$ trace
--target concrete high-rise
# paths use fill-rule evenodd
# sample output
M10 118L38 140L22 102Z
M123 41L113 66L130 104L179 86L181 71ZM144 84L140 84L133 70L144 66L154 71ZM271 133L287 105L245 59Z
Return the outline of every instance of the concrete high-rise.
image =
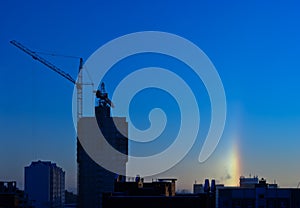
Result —
M32 162L30 166L25 167L25 192L28 196L29 200L32 201L34 207L39 208L60 208L64 207L65 197L65 172L59 167L54 163L47 161L35 161L37 162Z
M97 91L96 95L98 100L95 110L95 117L83 117L79 119L78 128L78 135L87 138L89 137L98 138L99 128L108 143L117 150L123 154L128 155L128 125L125 117L111 117L110 113L111 103L109 100L104 88L104 84L101 84L101 90ZM99 165L91 158L83 147L77 138L77 152L78 174L78 208L102 208L102 194L105 192L112 192L114 188L114 181L116 174L107 170ZM125 174L126 170L127 156L125 159L117 157L105 158L109 159L111 164L117 165L119 170ZM121 129L122 135L116 127L114 122L118 122L118 128ZM98 151L105 151L104 147L100 146Z

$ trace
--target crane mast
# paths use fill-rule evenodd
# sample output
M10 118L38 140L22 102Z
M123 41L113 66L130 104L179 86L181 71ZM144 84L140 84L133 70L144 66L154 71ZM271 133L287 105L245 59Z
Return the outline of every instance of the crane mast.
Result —
M82 80L82 76L83 60L81 57L80 60L79 71L77 83L70 75L51 63L45 59L36 54L35 52L29 49L18 42L14 40L10 41L11 45L12 44L23 51L29 55L34 59L40 62L52 70L65 78L71 82L76 85L77 93L77 123L82 116L83 106Z

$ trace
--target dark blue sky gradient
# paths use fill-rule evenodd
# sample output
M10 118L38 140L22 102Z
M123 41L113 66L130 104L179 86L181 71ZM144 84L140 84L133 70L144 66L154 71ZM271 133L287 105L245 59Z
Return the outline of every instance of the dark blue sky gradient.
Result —
M214 154L203 165L196 162L203 141L200 139L181 163L162 175L179 178L178 187L190 189L195 179L201 181L207 177L213 177L224 184L228 182L222 178L226 174L227 164L224 156L231 151L231 144L238 139L241 165L241 174L257 174L270 180L276 179L281 186L296 186L300 180L300 168L298 164L300 141L300 70L300 4L296 1L196 1L180 3L176 1L18 1L11 0L1 4L0 11L0 23L1 27L0 40L1 73L0 80L1 85L0 112L1 139L0 148L0 180L17 180L19 187L23 187L23 168L33 160L41 159L54 161L66 171L67 188L72 190L76 188L76 152L75 132L72 120L72 99L73 85L10 44L9 40L16 39L33 50L69 55L79 56L86 60L94 51L107 42L119 36L138 31L155 30L173 33L190 40L203 50L213 62L221 77L227 95L228 114L225 132ZM79 60L47 56L46 58L76 78ZM206 114L207 104L204 104L201 114ZM191 81L190 86L198 86L197 82ZM236 138L232 140L232 133Z

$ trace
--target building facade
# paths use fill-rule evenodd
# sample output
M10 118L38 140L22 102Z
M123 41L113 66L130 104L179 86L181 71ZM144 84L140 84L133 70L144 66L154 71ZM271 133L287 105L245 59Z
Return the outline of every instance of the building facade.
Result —
M25 192L28 196L29 200L32 201L33 206L37 208L59 208L64 207L65 197L65 172L59 167L54 163L47 161L38 161L36 162L32 162L30 166L25 167Z
M300 208L300 189L292 188L280 188L275 184L268 184L265 179L258 180L257 176L253 178L248 178L240 177L240 187L224 187L217 189L218 196L217 199L216 207L223 208Z
M101 84L102 89L97 91L97 104L95 108L95 117L84 117L79 119L78 128L78 137L82 138L85 140L95 139L99 138L99 129L100 129L106 140L110 145L120 152L127 156L121 158L116 155L109 158L102 158L108 160L112 165L117 166L120 172L126 174L126 167L128 151L128 125L125 117L111 117L110 110L112 105L104 88L104 84ZM114 182L116 174L107 170L96 163L85 150L77 138L77 153L78 175L78 208L102 208L102 196L104 192L112 192L114 188ZM97 147L97 151L106 152L105 145L100 142L100 145ZM115 123L118 123L118 129L116 128Z

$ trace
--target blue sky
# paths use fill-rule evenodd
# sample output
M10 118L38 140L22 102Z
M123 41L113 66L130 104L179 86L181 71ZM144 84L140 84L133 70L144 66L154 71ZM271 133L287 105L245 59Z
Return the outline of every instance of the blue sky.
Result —
M204 51L214 64L223 82L227 99L227 121L224 134L214 154L203 165L197 162L198 154L202 144L201 139L197 140L192 150L183 161L163 175L177 177L179 188L191 189L194 180L202 181L205 177L214 178L226 185L226 175L232 175L230 168L230 154L233 144L238 144L241 175L256 174L271 181L275 180L282 186L296 186L300 180L300 168L298 164L300 140L300 84L299 80L300 58L300 22L299 3L295 1L225 1L193 1L189 2L159 1L32 1L7 1L0 7L1 42L0 47L1 73L0 123L1 127L0 164L0 180L17 180L19 186L23 187L23 167L38 159L55 161L67 172L67 188L74 190L76 187L75 132L72 121L72 83L54 73L9 43L11 39L16 39L33 50L69 55L80 56L85 60L97 49L108 41L129 33L148 30L163 31L176 34L191 41ZM67 59L59 57L45 57L76 78L79 59ZM204 98L199 110L203 114L209 116L208 100ZM108 93L114 88L113 80L110 88L107 82ZM192 78L191 86L199 85ZM113 72L111 78L107 78L108 82L115 79ZM132 111L133 115L139 115L139 111ZM204 124L210 121L204 116ZM200 87L198 92L206 91Z

